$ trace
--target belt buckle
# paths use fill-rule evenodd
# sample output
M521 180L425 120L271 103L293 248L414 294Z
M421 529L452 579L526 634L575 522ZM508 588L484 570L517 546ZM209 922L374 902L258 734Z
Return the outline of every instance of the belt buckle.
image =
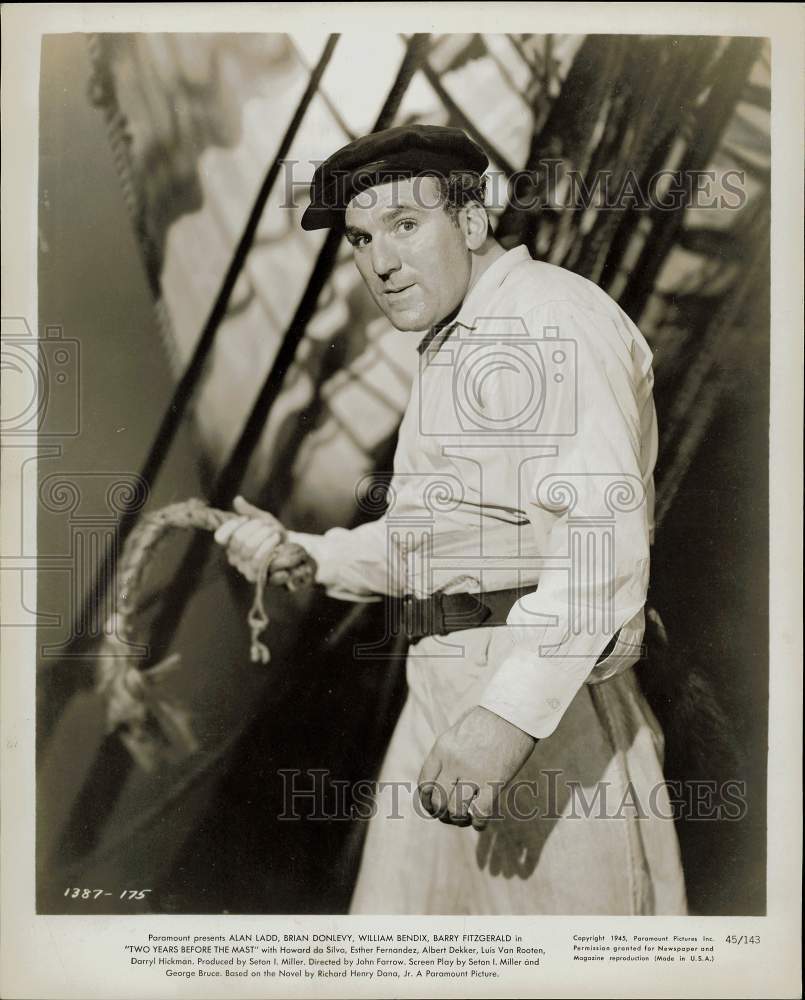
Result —
M450 631L446 628L442 593L438 592L425 598L419 599L412 594L405 594L402 599L401 621L402 629L409 642L415 642L429 635L446 635Z
M401 609L401 620L402 630L409 642L413 642L415 638L414 625L414 605L415 597L411 594L406 594L402 596Z

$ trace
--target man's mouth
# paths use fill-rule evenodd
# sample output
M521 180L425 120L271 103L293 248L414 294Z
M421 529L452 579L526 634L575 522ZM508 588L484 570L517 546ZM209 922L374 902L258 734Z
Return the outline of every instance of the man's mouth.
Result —
M389 296L393 296L398 295L404 292L413 287L415 283L414 283L398 288L385 288L383 294Z

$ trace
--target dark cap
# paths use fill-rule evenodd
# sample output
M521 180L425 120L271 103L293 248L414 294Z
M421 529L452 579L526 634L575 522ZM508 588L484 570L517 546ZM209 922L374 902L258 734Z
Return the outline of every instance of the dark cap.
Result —
M466 171L482 174L490 163L482 148L461 129L434 125L416 124L396 127L373 133L355 140L334 153L316 169L310 187L310 204L302 216L301 225L305 231L332 227L343 221L343 213L351 198L370 187L396 178L434 175L448 178L452 172Z

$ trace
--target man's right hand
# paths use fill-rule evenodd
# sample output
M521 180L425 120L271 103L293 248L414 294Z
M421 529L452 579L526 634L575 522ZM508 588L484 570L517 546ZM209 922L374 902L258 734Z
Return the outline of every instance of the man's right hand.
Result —
M226 551L228 561L250 582L256 582L267 558L273 554L267 582L272 585L285 586L291 591L314 583L317 567L315 562L305 549L297 544L284 541L285 533L280 523L271 515L250 504L241 497L236 497L233 506L238 516L228 520L216 530L214 538Z

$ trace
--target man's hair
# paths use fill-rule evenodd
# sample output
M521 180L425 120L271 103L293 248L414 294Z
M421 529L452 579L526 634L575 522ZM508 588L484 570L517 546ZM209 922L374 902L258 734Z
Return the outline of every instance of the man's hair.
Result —
M436 174L435 179L439 187L442 201L442 206L456 225L459 210L463 207L472 202L478 203L481 207L485 207L486 177L471 171L451 171L450 175Z

